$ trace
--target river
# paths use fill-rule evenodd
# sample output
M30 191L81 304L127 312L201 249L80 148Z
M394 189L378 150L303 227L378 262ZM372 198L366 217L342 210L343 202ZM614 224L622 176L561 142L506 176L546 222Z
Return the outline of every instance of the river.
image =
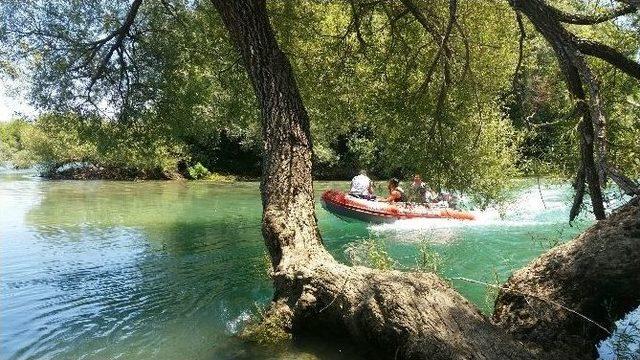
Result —
M176 182L45 181L27 172L3 171L0 175L0 264L1 284L0 311L1 353L3 359L218 359L292 358L348 359L356 357L357 351L345 343L308 340L278 351L244 343L234 337L244 321L270 300L271 288L266 272L267 259L260 231L261 207L257 183L220 184L207 182ZM567 241L591 223L588 216L570 226L567 220L572 191L566 184L545 183L540 188L530 180L513 195L513 200L504 209L478 212L478 221L431 220L405 221L389 225L371 225L340 220L317 206L319 225L327 247L335 257L344 262L366 257L368 247L375 243L388 252L397 269L415 268L422 247L426 246L439 257L438 271L447 278L463 277L492 283L505 280L512 271L521 267L557 242ZM450 281L467 298L488 314L491 307L491 291L482 286L459 280ZM319 182L314 185L317 192L333 187L346 188L347 182Z

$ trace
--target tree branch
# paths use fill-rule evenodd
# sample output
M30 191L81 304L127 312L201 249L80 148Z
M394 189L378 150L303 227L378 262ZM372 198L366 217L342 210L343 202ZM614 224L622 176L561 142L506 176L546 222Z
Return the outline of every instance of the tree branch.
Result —
M450 50L448 46L448 41L456 21L457 7L457 0L449 0L449 19L444 33L441 38L436 40L439 42L439 47L426 73L425 78L418 91L418 93L424 92L431 82L433 75L444 52L447 58L450 56ZM401 0L412 14L428 32L434 36L433 29L420 9L410 0ZM450 69L448 64L448 60L445 60L444 69L444 75L446 82L451 78ZM435 29L435 34L439 35Z
M106 53L92 77L91 76L90 82L87 88L87 94L90 96L91 91L97 80L101 78L115 51L122 47L124 39L129 33L130 28L133 24L141 4L143 0L134 0L121 27L112 34L106 37L105 39L109 40L115 36L115 41Z
M415 3L411 0L400 0L406 8L423 27L432 37L436 42L441 42L442 38L439 32L435 26L430 22L424 14Z
M464 30L460 25L457 20L454 23L455 28L459 33L461 37L464 47L465 51L464 58L465 60L464 69L462 73L463 80L471 70L471 47L469 42L469 38Z
M519 73L520 74L521 69L523 60L523 54L524 42L526 34L520 11L516 11L516 20L519 30L520 35L518 42L519 47L518 48L518 59L513 78L512 83L512 87L514 91L516 87Z
M624 15L632 13L637 11L637 7L633 5L628 5L600 14L578 14L566 12L551 6L548 6L558 21L565 23L579 25L592 25L597 24L611 20Z
M576 42L578 48L582 53L599 58L605 61L629 75L639 80L640 80L640 64L630 59L615 49L607 45L595 41L583 39L577 39Z
M367 45L362 34L361 27L362 26L361 21L361 15L357 5L353 0L350 0L349 2L351 6L352 12L354 30L359 44L360 44L360 49L362 50L366 49Z
M610 165L608 165L607 169L607 173L609 176L626 194L631 196L636 195L640 195L640 186L634 181L626 176L616 168Z
M584 166L585 165L581 164L577 172L575 180L573 186L576 192L574 196L572 206L570 212L569 221L573 221L577 216L580 213L582 205L585 192L585 173Z

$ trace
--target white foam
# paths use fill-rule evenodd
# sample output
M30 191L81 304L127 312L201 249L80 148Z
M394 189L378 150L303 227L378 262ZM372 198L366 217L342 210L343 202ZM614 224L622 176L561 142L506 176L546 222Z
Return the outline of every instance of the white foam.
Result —
M469 211L475 216L475 220L439 219L414 219L400 220L388 224L370 225L369 229L374 233L383 233L390 234L399 241L408 242L429 240L435 242L448 242L456 239L458 234L464 229L490 227L498 228L502 231L508 231L508 228L526 227L567 223L572 202L573 192L569 184L542 184L542 186L534 185L519 191L516 198L500 207L491 207L484 210ZM613 209L621 205L627 199L611 196L611 201L606 204L608 210ZM584 220L592 219L593 215L588 210L581 212L579 219ZM473 204L468 198L461 196L461 204ZM608 190L608 194L615 195L614 190ZM588 199L584 199L588 209Z
M492 227L497 226L502 228L509 227L518 227L558 223L558 212L568 214L569 205L565 196L567 189L560 186L555 186L542 189L542 197L537 185L524 191L513 201L500 208L489 208L485 210L470 211L475 216L475 220L441 219L415 219L399 220L393 223L373 225L369 228L374 232L385 232L410 233L409 240L414 237L424 239L424 235L438 235L431 237L440 239L444 236L445 240L455 237L455 233L464 228ZM544 216L546 213L553 213L552 216Z
M251 314L249 311L245 310L240 314L236 317L228 321L227 320L226 327L227 331L232 334L237 334L240 329L247 323L251 320Z

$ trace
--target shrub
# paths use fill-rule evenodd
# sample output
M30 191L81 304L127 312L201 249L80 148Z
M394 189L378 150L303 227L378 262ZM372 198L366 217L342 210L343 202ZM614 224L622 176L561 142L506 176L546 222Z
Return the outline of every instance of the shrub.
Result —
M99 169L99 177L120 179L147 178L173 178L177 176L179 163L188 159L185 145L167 136L159 130L128 126L99 119L82 118L78 115L49 113L41 116L33 124L22 131L21 141L27 153L16 153L15 157L23 163L31 159L42 166L46 176L56 176L60 167L69 164L80 164L93 165L93 169Z
M418 250L418 257L416 258L417 268L418 270L423 271L437 273L441 267L443 261L440 255L432 248L428 242L424 241L419 245Z
M345 249L345 253L353 266L366 266L382 270L389 270L394 268L395 263L389 254L386 246L383 241L376 239L366 239L368 240L357 241L352 243Z
M23 120L15 120L10 122L0 124L0 163L7 163L16 168L28 168L36 165L36 158L32 151L25 146L25 138L29 132L33 130L33 125Z
M190 178L195 179L203 179L210 176L211 175L210 171L199 162L194 165L188 168L187 170L190 177Z

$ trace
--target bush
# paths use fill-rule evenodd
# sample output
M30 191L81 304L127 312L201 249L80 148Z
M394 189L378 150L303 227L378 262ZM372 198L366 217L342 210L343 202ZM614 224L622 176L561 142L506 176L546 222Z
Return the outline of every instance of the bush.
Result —
M227 175L214 172L213 172L208 176L206 177L206 181L207 180L215 182L231 183L237 181L237 177L233 175Z
M375 239L369 239L350 243L345 252L350 261L353 266L365 266L382 270L389 270L394 268L395 263L389 254L386 246L383 241Z
M55 114L50 113L41 116L21 133L21 141L27 154L16 153L14 157L24 163L29 159L43 167L44 176L55 177L87 178L77 166L72 166L74 174L60 174L59 169L65 165L94 165L82 168L94 171L90 178L131 179L142 178L146 179L173 178L178 177L178 163L189 160L184 145L154 129L148 129L95 119L89 119L70 114Z
M417 270L425 272L432 272L437 274L441 268L443 261L441 257L430 245L427 241L423 241L418 248L418 256L416 260L417 267L416 265Z
M190 177L191 178L196 180L201 179L207 178L211 175L210 171L199 162L194 165L188 168L187 170Z
M31 151L35 160L38 164L42 165L46 174L50 174L54 172L61 166L66 164L87 162L95 164L97 159L97 150L95 144L82 140L77 127L74 123L75 117L70 117L50 115L43 115L35 122L34 126L24 133L23 138L24 146Z
M17 120L0 124L0 163L8 163L12 166L19 169L32 167L32 166L36 165L36 158L32 151L25 146L25 139L28 135L29 132L33 130L33 125L23 120Z

